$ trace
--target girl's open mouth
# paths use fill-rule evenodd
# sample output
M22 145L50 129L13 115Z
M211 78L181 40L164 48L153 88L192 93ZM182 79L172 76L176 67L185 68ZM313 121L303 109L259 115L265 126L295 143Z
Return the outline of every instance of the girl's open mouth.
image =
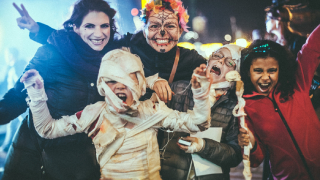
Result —
M258 83L259 87L261 91L261 92L265 92L268 91L269 87L270 87L271 83Z
M213 73L219 76L221 73L220 67L219 69L215 64L210 71L210 73Z

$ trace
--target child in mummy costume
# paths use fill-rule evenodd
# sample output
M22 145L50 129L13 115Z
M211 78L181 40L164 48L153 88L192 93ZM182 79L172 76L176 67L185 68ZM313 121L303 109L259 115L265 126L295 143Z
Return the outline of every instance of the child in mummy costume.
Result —
M205 66L195 70L191 81L194 95L195 106L193 110L186 113L179 112L168 108L155 94L148 100L139 102L139 98L145 93L146 87L146 82L142 65L140 58L127 51L117 49L106 54L102 60L97 82L97 84L100 95L105 96L105 100L88 106L83 110L71 116L65 116L58 120L53 119L50 114L46 102L47 98L41 77L36 70L27 71L20 80L25 84L30 99L29 106L32 112L35 127L40 136L46 138L55 138L70 135L77 133L86 132L92 139L96 149L96 156L101 168L101 179L161 179L159 174L160 168L160 163L159 150L157 140L157 129L162 127L170 129L174 131L179 131L191 133L206 129L210 126L210 112L209 91L210 81L205 76Z

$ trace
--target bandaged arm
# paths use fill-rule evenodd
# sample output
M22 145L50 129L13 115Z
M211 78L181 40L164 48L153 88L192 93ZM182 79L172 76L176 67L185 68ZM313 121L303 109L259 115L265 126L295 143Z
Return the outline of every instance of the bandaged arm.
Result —
M46 102L48 99L44 88L38 89L34 88L33 85L35 82L36 78L42 79L40 75L37 75L27 79L24 83L26 90L27 88L28 95L30 99L29 103L29 107L32 112L34 125L36 130L40 136L44 138L53 139L59 137L70 135L81 132L81 128L77 127L78 126L77 122L78 118L74 115L70 116L64 116L58 120L53 119L50 113Z
M192 88L193 95L194 101L194 106L193 110L189 110L186 112L180 112L175 110L168 115L161 123L162 127L170 129L174 131L178 131L190 133L195 132L202 131L210 127L211 118L210 115L211 111L209 97L209 89L210 83L205 76L201 76L194 74L197 78L198 82L200 82L201 87L196 89ZM160 107L162 103L162 101L159 103Z

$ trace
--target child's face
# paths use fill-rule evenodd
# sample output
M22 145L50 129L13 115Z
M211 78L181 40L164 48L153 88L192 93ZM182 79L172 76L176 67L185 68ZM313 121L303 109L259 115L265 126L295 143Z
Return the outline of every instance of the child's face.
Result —
M232 57L230 50L227 48L222 48L218 50L213 54L208 63L208 67L213 78L213 84L215 83L222 82L226 81L225 77L228 72L234 70L235 70L236 64Z
M114 93L115 95L123 101L123 103L128 104L126 105L131 106L133 103L133 98L132 93L128 87L121 83L116 81L107 81L106 83L109 87ZM136 74L137 73L132 73L129 75L134 82L138 84L138 80Z
M250 67L250 74L251 81L257 92L265 96L269 96L268 95L272 90L274 88L278 81L279 71L279 66L278 61L271 57L266 57L268 58L258 58L252 61L252 63Z

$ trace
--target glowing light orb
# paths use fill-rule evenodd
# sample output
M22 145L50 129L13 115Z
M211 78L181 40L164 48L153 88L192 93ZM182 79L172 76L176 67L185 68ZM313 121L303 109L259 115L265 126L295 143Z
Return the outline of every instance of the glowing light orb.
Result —
M140 11L136 8L133 8L131 11L132 16L137 16L139 12Z

